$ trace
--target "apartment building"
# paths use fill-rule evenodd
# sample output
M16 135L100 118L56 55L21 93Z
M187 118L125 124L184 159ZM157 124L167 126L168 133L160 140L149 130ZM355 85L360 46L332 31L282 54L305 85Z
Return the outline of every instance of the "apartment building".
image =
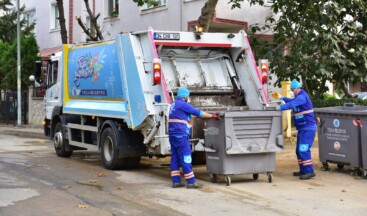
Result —
M89 0L90 9L95 15L99 14L98 22L101 27L103 35L106 40L114 38L116 33L144 30L150 26L155 29L165 30L192 31L196 24L206 0L159 0L157 5L153 6L146 5L139 7L131 0ZM19 0L21 5L26 5L26 10L24 14L28 19L29 22L36 22L35 32L41 55L45 57L61 48L61 39L58 8L55 0ZM247 1L243 1L241 9L232 9L227 0L219 0L216 8L216 12L211 22L210 32L237 32L240 30L247 30L248 26L255 23L263 23L266 17L271 15L272 11L268 5L264 7L260 6L250 6ZM88 28L90 25L90 18L88 14L83 0L64 0L64 12L68 39L68 43L80 43L85 42L87 38L78 23L75 17L79 15ZM271 37L264 33L263 37ZM14 0L14 6L17 2Z

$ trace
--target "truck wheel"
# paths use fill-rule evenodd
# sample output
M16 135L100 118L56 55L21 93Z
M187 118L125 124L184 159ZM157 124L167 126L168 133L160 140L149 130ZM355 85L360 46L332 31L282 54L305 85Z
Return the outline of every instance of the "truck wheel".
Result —
M113 129L109 127L105 129L104 129L102 133L101 142L101 152L102 160L106 169L114 170L120 168L121 164L124 160L123 159L119 160L119 152L117 148L116 150L117 142L117 138L115 133L113 133Z
M141 157L133 157L129 158L125 158L125 163L123 164L123 168L126 169L130 169L137 168L140 164Z
M54 146L56 153L59 157L69 157L71 156L73 152L72 150L68 151L66 149L66 141L64 138L64 134L62 130L62 126L60 122L58 122L55 126L53 138Z
M259 176L258 172L257 174L256 172L254 175L253 173L253 178L254 180L258 180Z

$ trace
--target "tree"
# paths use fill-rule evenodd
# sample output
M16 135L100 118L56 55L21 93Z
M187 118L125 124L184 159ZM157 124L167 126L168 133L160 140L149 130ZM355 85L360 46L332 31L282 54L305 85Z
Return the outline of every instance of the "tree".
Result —
M100 13L99 13L95 16L90 8L90 6L88 0L84 0L87 11L90 18L91 23L91 27L89 30L82 21L80 16L77 16L76 18L78 22L78 23L81 27L86 35L88 36L89 40L94 41L102 40L104 39L101 31L97 21L100 15ZM95 32L97 33L94 33Z
M67 35L66 25L64 13L63 0L56 0L57 5L59 13L59 17L58 17L60 25L60 29L61 37L62 44L66 44L68 43L67 38L68 38Z
M88 29L82 21L80 16L76 16L78 23L86 34L88 36L89 40L95 41L102 40L104 39L101 31L99 26L97 22L98 17L99 18L100 14L97 14L97 16L94 15L91 10L89 5L89 1L88 0L84 0L85 5L91 21L91 29ZM58 6L59 16L59 20L61 32L61 39L63 44L67 44L68 43L67 38L67 33L65 19L64 13L63 0L56 0ZM96 31L96 35L94 34L94 30Z
M1 85L1 89L5 89L16 90L17 88L17 66L17 39L13 39L12 43L7 43L0 41L0 53L1 51L0 60L0 76L2 76ZM25 88L29 85L29 76L34 73L34 62L38 59L37 55L39 51L36 39L34 35L27 36L21 35L21 64L22 72L21 77L22 87Z
M14 6L11 1L12 0L1 0L0 3L0 9L3 13L0 17L0 41L5 42L11 43L16 36L17 34L17 11L13 10ZM20 25L22 32L22 34L27 35L32 34L35 24L27 25L27 21L24 17L20 21ZM22 6L20 9L20 13L24 12L26 6Z
M10 0L0 0L0 10L2 13L0 17L0 65L0 87L5 87L8 89L16 89L17 79L16 81L17 72L16 68L17 62L16 37L17 39L17 12L14 8L14 6ZM35 23L28 25L29 24L25 18L20 19L21 34L25 37L32 37ZM33 67L34 62L29 62L23 61L21 66L26 68ZM20 7L20 13L24 12L26 6ZM30 51L26 49L23 51L23 44L20 45L23 52ZM22 53L22 57L27 58L27 56ZM13 52L10 52L10 49L13 49ZM35 54L37 57L38 50ZM28 80L29 75L25 78ZM16 79L12 79L13 76ZM30 73L33 69L29 71Z
M268 23L267 27L271 27L274 32L273 36L276 47L270 53L272 57L271 66L272 71L278 76L279 80L283 80L301 77L304 86L309 92L314 99L320 96L327 90L324 84L327 80L335 83L344 91L345 95L350 95L346 86L349 83L353 83L367 81L367 50L365 43L367 36L367 2L357 0L353 1L347 0L307 0L303 1L285 0L276 0L272 7L274 14L280 15L276 21L272 16L267 19ZM260 0L250 0L252 4L259 4ZM252 28L256 32L261 28Z

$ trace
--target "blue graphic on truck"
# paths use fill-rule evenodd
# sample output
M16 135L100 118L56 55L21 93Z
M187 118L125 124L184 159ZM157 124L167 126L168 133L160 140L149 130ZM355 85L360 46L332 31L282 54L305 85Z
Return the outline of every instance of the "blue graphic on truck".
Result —
M69 76L68 80L69 88L69 95L73 98L84 97L82 98L118 99L122 99L123 95L121 89L116 89L122 87L121 83L121 79L118 78L114 72L119 70L116 48L115 44L108 44L103 46L94 46L87 49L74 49L69 51L69 66L68 70ZM107 56L105 53L111 53Z

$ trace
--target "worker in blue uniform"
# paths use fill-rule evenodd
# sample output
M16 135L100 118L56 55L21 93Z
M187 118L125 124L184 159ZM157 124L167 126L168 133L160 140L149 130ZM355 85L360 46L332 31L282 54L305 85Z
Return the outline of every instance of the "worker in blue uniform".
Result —
M177 93L177 98L172 104L170 108L169 115L169 138L171 150L171 166L170 164L171 171L172 187L175 188L183 187L186 185L181 182L180 167L182 167L185 179L187 183L186 187L189 189L194 188L199 188L202 186L196 182L193 170L192 169L192 160L190 142L191 126L190 122L192 115L197 116L203 118L212 118L216 119L219 117L215 114L210 114L206 112L200 110L194 107L187 102L190 94L189 90L183 87L180 87Z
M309 96L306 91L302 90L302 86L295 78L291 83L290 87L296 98L290 98L284 97L278 94L278 98L284 101L286 103L276 107L277 110L293 110L293 115L294 123L298 132L297 137L296 153L300 170L292 173L294 176L298 176L302 180L306 180L316 176L313 169L313 165L311 157L311 149L316 133L317 127L314 115L313 105Z

